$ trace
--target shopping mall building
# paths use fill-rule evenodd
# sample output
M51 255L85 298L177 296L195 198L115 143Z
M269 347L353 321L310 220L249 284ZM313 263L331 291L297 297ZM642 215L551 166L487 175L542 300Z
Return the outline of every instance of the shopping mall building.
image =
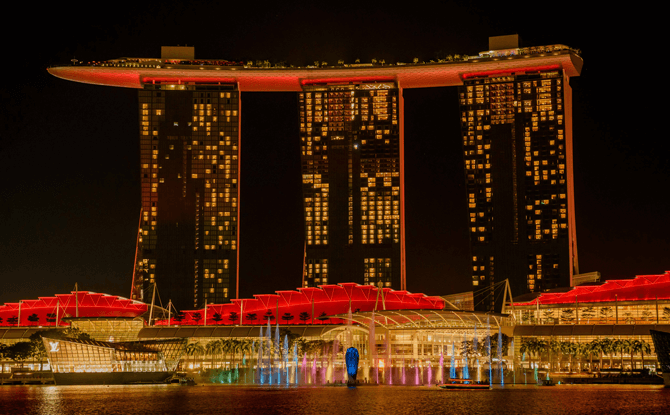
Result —
M502 313L473 312L472 294L438 297L352 283L299 288L295 291L280 291L179 313L113 295L81 291L0 305L0 344L7 346L26 340L35 332L52 328L77 327L99 342L119 342L186 338L189 346L181 360L181 369L238 368L260 366L263 344L281 344L288 341L287 334L303 345L312 344L310 349L285 348L284 360L313 371L315 380L325 368L343 364L343 349L356 346L361 353L361 364L377 382L381 372L387 382L422 383L439 381L441 376L460 376L497 377L495 370L503 369L506 381L518 380L524 369L570 373L606 370L655 369L657 362L649 330L670 331L670 272L658 275L637 276L633 279L592 283L554 292L545 292L530 298L507 299ZM2 373L18 365L36 370L40 364L39 359L17 362L2 356Z

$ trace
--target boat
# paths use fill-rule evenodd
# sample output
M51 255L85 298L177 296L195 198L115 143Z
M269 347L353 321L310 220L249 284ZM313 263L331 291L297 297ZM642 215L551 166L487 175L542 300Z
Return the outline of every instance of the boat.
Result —
M197 384L193 378L191 377L186 377L182 378L179 378L179 385L182 386L196 386Z
M475 381L471 379L449 379L447 382L440 385L437 385L442 389L460 390L458 389L466 390L487 390L491 389L489 382Z

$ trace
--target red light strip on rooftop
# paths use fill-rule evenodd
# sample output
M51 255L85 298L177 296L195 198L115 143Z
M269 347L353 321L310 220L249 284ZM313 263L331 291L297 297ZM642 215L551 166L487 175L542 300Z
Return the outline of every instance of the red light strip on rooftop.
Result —
M215 85L222 84L236 84L236 79L228 77L146 77L141 79L143 84L175 84L179 85L191 83L192 84L211 84Z
M390 82L396 82L396 78L389 76L382 76L380 77L357 77L335 78L304 79L300 81L301 85L305 86L309 85L330 84L338 84L361 83Z
M560 65L549 65L545 66L540 66L520 68L506 69L488 71L480 72L466 73L462 75L462 79L465 79L478 77L482 77L494 75L498 75L518 73L533 72L537 72L544 71L561 69Z

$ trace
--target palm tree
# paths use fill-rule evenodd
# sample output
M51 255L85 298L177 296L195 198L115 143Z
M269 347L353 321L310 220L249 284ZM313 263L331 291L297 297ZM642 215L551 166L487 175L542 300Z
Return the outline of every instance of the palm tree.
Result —
M187 345L185 350L186 354L192 357L192 366L195 366L195 356L204 354L205 350L203 346L199 343L195 342Z
M547 350L549 353L549 358L548 356L549 364L549 370L551 371L554 366L554 355L559 353L560 351L560 343L554 339L551 339L547 344Z
M245 339L240 341L240 351L242 354L242 359L244 363L244 361L247 353L251 353L252 351L252 341L248 339Z
M565 342L567 343L566 350L570 357L569 366L569 373L573 373L574 359L581 354L581 346L579 343L569 342Z
M221 348L221 342L217 340L213 340L209 342L208 342L205 348L206 348L207 353L210 354L211 358L211 368L213 369L215 365L214 363L216 354L220 352Z
M596 352L599 356L599 362L598 371L599 373L602 367L603 355L603 345L601 339L594 339L589 343L590 347L589 346L591 357ZM591 360L591 366L592 364L592 358Z
M644 355L645 353L650 354L651 352L651 348L649 343L644 340L640 340L640 350L642 362L642 368L644 371Z
M533 358L534 354L537 358L538 364L541 359L541 354L547 350L547 341L532 338L522 341L520 351L522 353L527 353L529 357L529 364L531 369L533 365Z
M603 355L604 354L608 354L610 362L609 365L610 370L612 367L613 353L615 352L614 345L614 341L609 338L605 338L601 340L601 346Z
M632 340L631 339L630 344L631 364L631 370L633 370L635 366L634 365L634 357L635 353L640 352L642 348L642 343L638 340Z
M232 352L232 356L231 367L232 369L235 365L235 359L236 353L241 351L242 345L240 340L235 339L231 339L230 342L231 343L230 350Z
M620 356L620 368L623 373L623 369L624 371L623 356L624 352L628 350L630 341L627 339L618 339L614 341L614 350L615 352L619 352Z
M560 352L558 366L558 370L561 371L562 367L562 359L564 355L568 355L570 360L569 361L569 371L572 372L572 355L573 357L572 351L574 347L574 343L567 341L559 341L559 350Z
M221 339L219 341L221 345L221 350L220 348L221 355L222 357L221 362L219 367L222 368L223 366L223 361L226 360L225 357L231 350L231 340L229 339Z

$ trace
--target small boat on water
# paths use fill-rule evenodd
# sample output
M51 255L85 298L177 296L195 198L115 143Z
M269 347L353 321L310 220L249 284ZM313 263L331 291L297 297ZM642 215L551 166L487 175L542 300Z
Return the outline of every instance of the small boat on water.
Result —
M179 378L179 385L182 386L195 386L197 385L194 379L190 377L186 377L182 378Z
M486 382L475 381L471 379L449 379L444 384L438 385L441 389L450 389L454 390L463 389L486 390L491 389L490 383Z

